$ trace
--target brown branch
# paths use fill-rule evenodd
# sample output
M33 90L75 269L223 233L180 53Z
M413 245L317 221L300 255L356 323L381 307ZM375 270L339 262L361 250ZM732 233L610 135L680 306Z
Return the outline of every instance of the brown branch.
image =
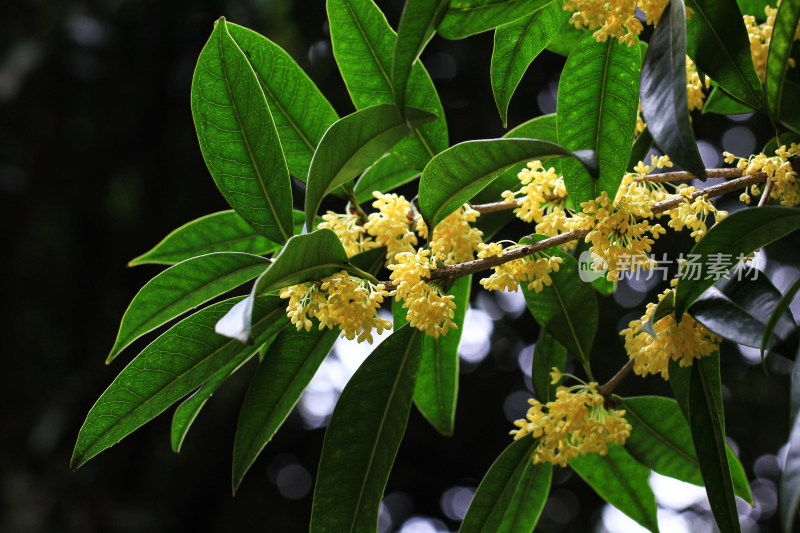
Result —
M758 203L758 207L764 206L769 200L769 198L773 184L773 180L769 177L766 181L765 186L760 199Z
M618 385L634 367L634 360L629 360L608 382L598 387L598 393L604 397L609 397Z

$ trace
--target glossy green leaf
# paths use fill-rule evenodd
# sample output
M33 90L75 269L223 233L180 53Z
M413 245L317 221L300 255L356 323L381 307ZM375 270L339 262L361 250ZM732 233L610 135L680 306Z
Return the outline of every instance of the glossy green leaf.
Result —
M419 171L409 168L396 157L391 154L387 154L366 170L356 183L354 190L357 203L364 203L374 200L373 191L388 192L414 179L420 175Z
M438 29L438 33L447 39L459 39L495 28L502 25L510 23L535 12L552 3L555 0L451 0L449 8Z
M644 161L652 146L654 141L649 131L646 127L636 138L633 144L627 167L626 168L626 172L633 172L634 168L640 161Z
M761 84L752 61L749 38L742 17L735 0L687 0L686 5L694 11L687 22L687 52L700 70L710 77L731 95L753 108L760 108L763 102L763 95Z
M338 119L337 113L313 82L289 55L280 47L260 34L229 22L227 28L233 38L249 60L268 103L278 133L289 172L300 180L305 181L314 151L326 130Z
M779 206L764 206L757 209L745 209L732 214L713 226L700 242L696 243L689 254L695 255L697 260L691 263L699 265L700 275L696 268L685 268L677 287L675 301L676 317L680 318L685 310L709 287L715 283L716 279L704 279L709 270L709 263L718 263L719 254L734 258L729 263L729 268L724 271L717 270L720 276L731 270L740 256L745 257L756 250L781 238L800 228L800 211L794 208Z
M572 50L583 37L586 32L585 30L577 28L567 20L563 23L558 35L546 47L547 50L565 57L568 57Z
M535 439L528 437L513 441L494 462L480 484L471 502L458 533L530 532L534 529L548 495L552 478L552 465L545 463L534 465L531 456L538 443Z
M793 422L788 443L788 449L784 467L779 482L779 495L780 517L784 532L789 533L793 531L793 524L797 514L798 504L800 504L800 415L797 415Z
M389 474L406 427L413 395L422 345L422 332L407 325L398 329L378 346L353 375L340 396L325 435L314 494L310 529L311 533L334 531L375 531L377 527L379 506Z
M327 0L327 6L334 56L356 110L379 104L395 104L391 75L396 35L373 0ZM415 129L411 138L403 140L392 150L393 154L411 168L421 171L432 156L448 147L447 127L443 109L435 88L422 63L417 60L412 67L407 83L406 105L427 111L438 116L436 120Z
M585 152L573 153L552 142L528 139L504 139L467 141L454 146L437 155L428 165L422 173L419 190L419 207L422 215L429 227L434 227L441 221L478 193L507 169L536 159L544 161L554 157L575 157L594 172L593 155Z
M702 486L703 480L693 444L689 426L675 400L656 396L642 396L632 398L618 399L619 403L618 408L626 410L625 418L632 427L631 433L624 447L636 460L660 474L697 485ZM726 445L736 495L753 504L752 497L744 468L729 446Z
M569 13L563 10L563 1L556 0L533 14L497 28L494 35L494 42L490 70L490 78L495 101L504 127L507 127L507 113L510 100L525 72L533 60L559 32L562 25L569 17Z
M783 0L779 6L772 32L769 47L766 68L765 90L767 108L772 119L775 123L779 122L785 96L784 91L784 81L786 76L795 35L800 19L800 0Z
M265 97L258 80L245 55L228 32L225 19L221 18L216 23L210 39L201 52L193 77L191 95L192 113L202 153L209 170L219 189L230 205L259 233L276 242L283 243L292 235L292 197L289 174L278 134Z
M766 323L762 337L760 349L763 357L769 345L774 332L779 323L785 320L787 313L790 318L792 316L789 307L800 288L800 275L798 275L789 285L772 310ZM794 319L792 319L792 325L794 325Z
M561 75L557 101L557 127L559 143L570 150L592 150L596 152L599 168L599 179L594 179L575 161L562 161L564 184L574 205L595 199L603 190L613 197L617 192L629 160L634 136L638 105L639 73L641 69L641 58L637 47L630 47L613 38L599 43L588 32L569 55Z
M392 84L395 96L395 103L401 111L405 109L407 86L413 63L418 59L425 46L433 36L448 7L450 0L406 0L398 28L392 63Z
M705 168L696 143L690 120L685 78L686 60L686 30L684 0L674 0L666 8L652 36L642 64L640 88L640 95L643 117L656 144L678 165L701 179L705 179Z
M793 133L789 132L781 133L781 140L782 144L788 146L792 143L796 143L800 144L800 135ZM779 148L778 143L777 137L773 137L767 142L762 150L763 153L767 155L774 155L776 150Z
M251 382L240 410L233 450L233 487L235 491L252 464L283 423L298 401L319 367L332 348L340 334L338 329L319 331L315 328L307 332L291 325L279 333L267 352Z
M579 276L577 259L555 247L545 251L549 254L563 258L558 270L550 273L552 284L544 287L540 293L527 289L526 283L520 283L529 310L537 322L579 359L584 366L588 365L589 357L598 325L598 310L597 297L591 284L583 282ZM531 242L528 238L520 239L520 244ZM542 240L544 236L534 235L535 240Z
M171 429L171 444L173 452L179 453L181 449L189 430L202 409L211 397L228 378L253 357L254 353L244 352L239 356L233 359L210 377L190 396L184 400L176 409L173 415ZM270 337L257 351L259 359L276 337Z
M556 388L563 383L563 378L554 384L551 379L550 373L555 366L563 373L565 371L566 357L566 348L544 328L541 328L539 337L535 345L532 364L532 381L534 389L541 403L545 403L555 400Z
M730 115L750 113L756 110L733 98L717 85L709 94L706 99L702 109L702 114L711 113Z
M214 329L215 323L243 298L235 298L212 305L181 321L159 337L139 354L119 375L93 406L81 428L71 462L72 468L77 468L97 454L116 443L201 385L229 362L245 353L253 355L257 352L257 346L264 342L289 321L278 296L266 296L254 300L252 334L256 345L248 345L218 335Z
M576 457L568 462L574 471L596 491L599 496L650 531L658 532L655 497L648 483L650 469L638 463L622 446L610 446L607 456L593 453Z

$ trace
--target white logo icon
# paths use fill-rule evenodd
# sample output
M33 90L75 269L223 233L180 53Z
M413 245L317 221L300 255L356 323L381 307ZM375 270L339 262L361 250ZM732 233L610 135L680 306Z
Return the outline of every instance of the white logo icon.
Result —
M584 251L578 256L579 268L579 276L581 280L588 283L605 276L607 269L607 263L602 257L590 251Z

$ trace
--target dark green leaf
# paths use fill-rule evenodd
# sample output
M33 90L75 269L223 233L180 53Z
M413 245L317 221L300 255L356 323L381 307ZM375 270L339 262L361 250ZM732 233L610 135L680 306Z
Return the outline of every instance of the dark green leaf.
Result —
M633 145L626 170L626 172L633 172L634 168L640 161L644 161L653 144L653 140L652 136L646 127L636 138Z
M315 216L324 197L351 180L377 161L401 139L410 133L406 122L415 128L436 118L433 114L413 108L406 108L406 120L400 114L397 108L390 104L380 104L362 109L339 120L330 127L321 140L312 160L307 183L305 202L306 226L310 231Z
M586 32L585 30L577 28L567 20L562 26L557 37L550 41L546 48L549 51L565 57L569 56L572 50L583 37Z
M210 306L176 324L147 347L122 371L91 409L80 431L71 462L72 468L77 468L97 454L116 443L201 385L232 360L244 354L255 355L258 346L289 322L278 296L266 296L254 300L252 333L256 345L248 345L215 334L214 326L241 298L230 299Z
M622 446L610 446L607 456L593 453L576 457L569 462L570 466L585 481L606 501L652 532L658 532L655 498L648 483L650 470L637 462Z
M760 80L756 74L752 59L749 38L742 17L735 0L688 0L686 4L694 11L687 23L687 53L694 61L699 69L709 76L731 95L753 108L760 108L763 102L763 94Z
M614 38L598 43L588 32L572 51L561 74L557 102L557 126L559 143L571 150L592 150L596 152L599 166L599 179L594 179L575 161L562 161L562 170L566 188L574 205L595 199L604 190L613 198L619 187L630 157L636 122L638 103L639 73L641 69L641 58L637 47L630 47Z
M473 197L507 169L536 159L544 161L553 157L574 157L590 168L594 167L592 154L583 152L573 153L554 143L545 141L526 139L503 139L467 141L454 146L437 155L428 165L423 172L420 180L419 197L420 210L429 228L433 227Z
M796 143L800 144L800 135L790 132L786 132L781 134L781 140L782 144L788 146L792 143ZM777 137L774 137L767 142L762 150L763 153L769 156L774 155L776 150L779 148L778 143Z
M789 62L795 35L800 19L800 0L785 0L779 5L771 36L766 67L765 87L767 108L774 123L779 122L785 96L784 91L784 83L786 72L789 67Z
M642 65L640 89L640 95L643 117L655 142L664 153L668 154L676 164L700 178L705 180L705 168L696 143L690 120L686 87L686 30L684 0L675 0L670 2L652 36Z
M218 252L189 259L171 267L160 273L151 280L136 294L123 317L116 341L106 361L110 362L126 347L138 338L178 316L260 275L269 266L269 260L255 255L233 252Z
M779 322L785 321L786 316L792 316L789 307L800 287L800 274L789 284L784 294L780 298L773 308L765 325L760 347L763 357L765 352L768 348L769 343L775 329ZM794 319L792 318L792 326L794 326Z
M306 332L291 325L280 332L269 348L250 384L239 414L233 453L233 489L237 489L247 471L290 413L321 364L332 348L340 333L338 329Z
M375 531L377 527L379 504L407 423L418 369L423 335L420 331L406 325L396 331L379 345L359 368L348 383L339 399L326 432L315 487L310 529L312 533L332 531Z
M685 269L677 286L675 300L676 317L680 318L685 310L709 287L715 283L715 278L704 279L709 271L709 263L714 262L723 254L733 259L728 270L718 274L723 275L733 267L740 256L744 257L758 249L779 239L800 228L800 211L794 208L779 206L764 206L757 209L745 209L734 213L712 227L700 242L695 244L690 253L698 258L693 263L699 265L700 275L692 268Z
M554 385L549 374L555 366L563 373L565 371L566 355L566 348L548 332L545 328L541 328L539 337L535 345L532 366L532 381L534 389L542 404L554 400L557 387L561 385L563 379Z
M259 233L276 242L283 243L292 235L292 198L290 180L279 137L264 94L247 58L227 31L225 18L221 18L216 23L210 39L201 52L193 77L191 95L192 113L203 157L219 189L230 205Z
M504 127L507 127L507 112L510 100L525 72L533 60L558 33L562 25L569 18L569 13L563 10L563 1L553 1L552 3L533 14L497 28L494 37L494 45L490 69L490 78L494 96ZM542 138L524 135L519 137Z
M788 443L788 450L784 468L779 483L780 518L785 533L793 532L793 524L796 517L798 506L800 502L800 414L794 419Z
M459 39L489 30L514 21L531 14L550 4L553 0L451 0L449 8L438 29L438 33L447 39Z
M305 181L314 151L325 132L338 118L335 110L311 80L288 54L276 44L261 35L246 28L228 22L227 28L233 38L247 57L267 100L279 137L289 171L300 180Z
M746 14L754 16L760 23L766 20L765 8L769 5L768 0L736 0L742 14Z
M472 500L459 530L460 533L528 532L533 531L548 495L552 476L552 465L546 463L534 465L531 456L539 442L529 436L512 442L494 462L480 484Z
M390 154L387 154L364 172L357 182L354 189L357 203L364 203L375 199L372 195L373 191L377 191L385 193L410 181L419 176L421 172L409 168L396 157Z
M782 100L781 115L780 123L796 134L800 134L800 106L793 104L800 100L800 81L791 79L787 76L784 82L783 91L784 95ZM793 71L797 69L789 69Z
M722 88L717 86L710 93L706 99L702 109L702 113L712 113L728 115L743 114L755 111L752 107L738 101L725 92Z
M396 35L379 9L372 0L328 0L327 5L334 56L355 107L359 109L379 104L395 104L391 75ZM439 118L414 130L412 138L401 141L391 152L407 165L419 171L423 169L432 156L448 147L447 127L442 106L435 88L421 62L416 61L412 67L407 86L406 105L433 113Z

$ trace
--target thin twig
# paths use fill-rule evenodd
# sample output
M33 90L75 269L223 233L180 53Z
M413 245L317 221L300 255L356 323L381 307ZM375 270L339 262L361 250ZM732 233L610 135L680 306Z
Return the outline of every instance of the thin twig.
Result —
M769 177L766 181L765 186L760 199L758 203L758 207L764 206L769 200L770 195L773 184L773 180Z
M608 382L598 387L598 393L606 398L610 396L614 390L633 368L634 366L634 360L629 360Z

